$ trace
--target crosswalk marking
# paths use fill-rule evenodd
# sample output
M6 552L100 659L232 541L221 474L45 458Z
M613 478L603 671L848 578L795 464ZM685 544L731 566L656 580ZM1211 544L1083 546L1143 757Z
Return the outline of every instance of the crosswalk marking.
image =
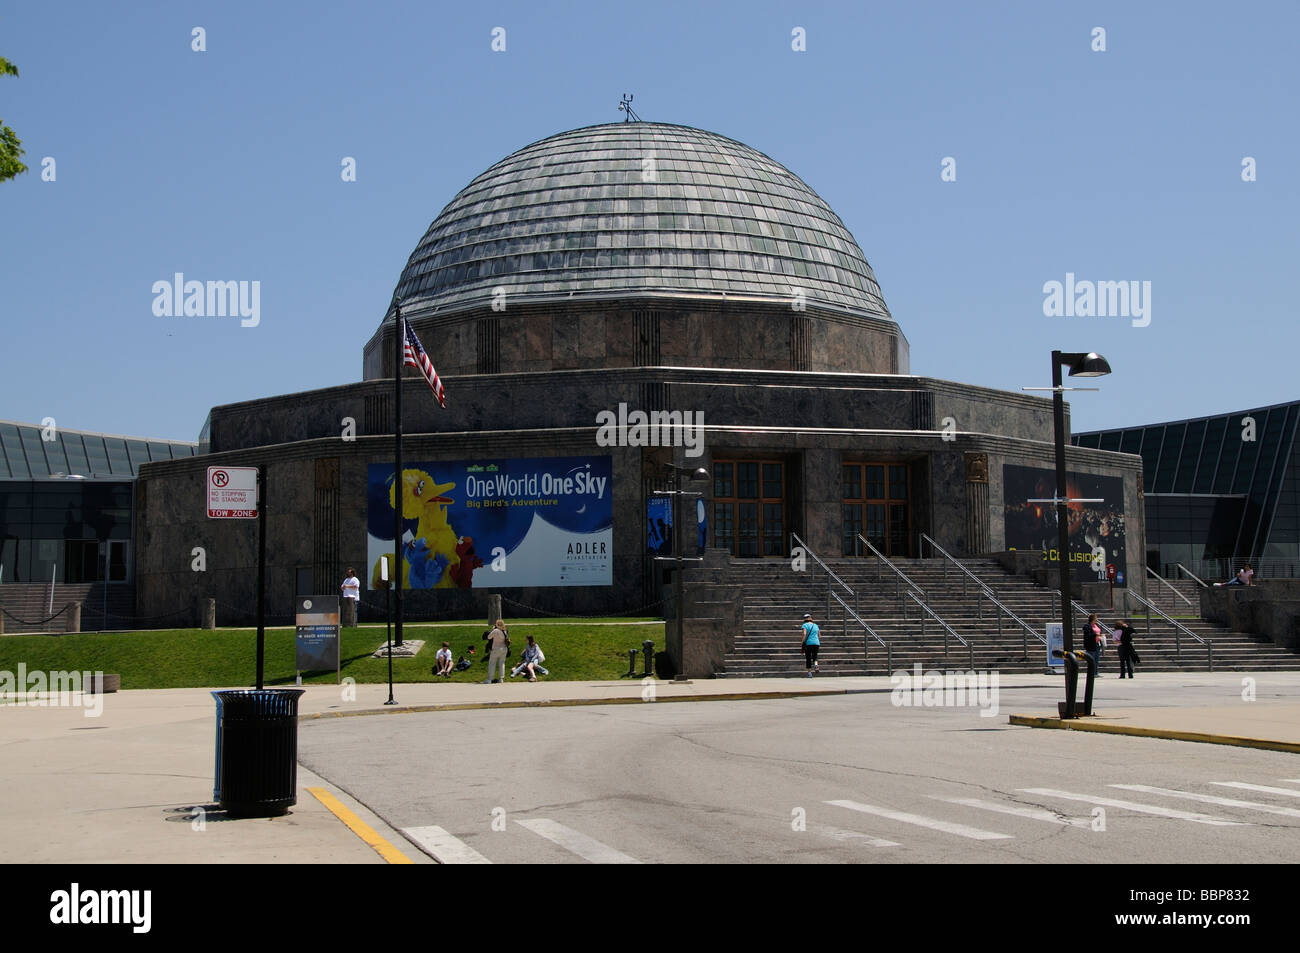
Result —
M637 864L641 862L578 831L546 818L532 818L515 821L527 829L555 843L561 847L593 863L604 864Z
M1151 793L1197 801L1223 806L1244 808L1291 817L1300 817L1300 810L1293 808L1279 807L1262 803L1173 790L1158 787L1142 785L1112 784L1110 787L1147 793Z
M1012 805L972 798L948 798L930 795L934 799L975 808L1062 825L1086 828L1091 826L1091 820L1086 818L1065 817L1048 810L1017 805Z
M435 825L403 829L402 833L428 854L443 864L491 864L490 860L439 826Z
M1257 785L1241 782L1209 782L1215 785L1255 791L1263 793L1278 794L1293 797L1300 797L1300 791L1289 789L1261 785Z
M1020 789L1026 793L1050 797L1056 797L1088 803L1099 806L1105 806L1131 810L1137 812L1217 826L1246 826L1244 822L1232 821L1208 815L1182 811L1115 799L1103 798L1044 788Z
M878 847L894 847L901 846L899 843L854 831L845 830L819 825L809 828L810 832L840 840L860 842L864 842L867 846Z
M979 840L1011 839L1012 835L983 830L956 823L944 821L849 800L832 800L824 803L905 823Z

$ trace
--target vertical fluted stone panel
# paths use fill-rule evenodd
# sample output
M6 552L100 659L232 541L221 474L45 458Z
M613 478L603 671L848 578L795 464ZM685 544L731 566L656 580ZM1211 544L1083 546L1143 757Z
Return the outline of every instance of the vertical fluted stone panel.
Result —
M988 456L981 453L966 453L965 457L966 479L966 555L980 555L989 551L990 539L990 523L988 469Z

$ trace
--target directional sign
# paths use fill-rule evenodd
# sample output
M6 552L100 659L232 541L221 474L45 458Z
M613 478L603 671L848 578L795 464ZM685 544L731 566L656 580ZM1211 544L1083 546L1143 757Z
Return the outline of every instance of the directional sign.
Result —
M207 467L207 514L209 518L224 519L248 519L258 517L257 482L257 467Z

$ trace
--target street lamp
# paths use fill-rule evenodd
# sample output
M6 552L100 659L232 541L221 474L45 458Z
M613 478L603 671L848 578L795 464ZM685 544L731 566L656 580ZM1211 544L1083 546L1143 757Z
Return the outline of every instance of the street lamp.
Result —
M667 491L655 491L655 495L671 495L673 502L673 560L675 564L674 589L674 609L675 621L673 642L669 647L669 654L677 665L676 680L685 681L684 666L684 635L682 601L682 575L684 562L701 560L697 559L688 560L682 555L681 536L680 500L683 495L702 496L699 492L682 490L680 486L683 473L688 474L687 479L694 482L710 480L710 473L703 467L693 468L666 463L665 468L668 472L671 489Z
M1095 353L1063 352L1055 349L1052 353L1052 377L1056 479L1055 499L1058 524L1058 559L1062 608L1063 650L1068 657L1073 651L1073 627L1068 552L1067 480L1066 476L1064 406L1061 367L1067 366L1071 377L1101 377L1112 372L1105 358ZM1067 678L1065 717L1073 717L1078 680Z

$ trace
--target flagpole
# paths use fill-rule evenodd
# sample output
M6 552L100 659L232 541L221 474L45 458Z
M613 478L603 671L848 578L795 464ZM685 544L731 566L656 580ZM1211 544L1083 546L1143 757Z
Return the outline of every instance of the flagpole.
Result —
M402 417L401 382L404 360L405 338L405 325L402 317L399 300L395 305L394 400L395 442L394 475L395 514L394 533L395 564L396 570L391 583L395 590L396 600L394 620L394 641L397 646L403 645L403 556L402 551L404 486L402 452Z

